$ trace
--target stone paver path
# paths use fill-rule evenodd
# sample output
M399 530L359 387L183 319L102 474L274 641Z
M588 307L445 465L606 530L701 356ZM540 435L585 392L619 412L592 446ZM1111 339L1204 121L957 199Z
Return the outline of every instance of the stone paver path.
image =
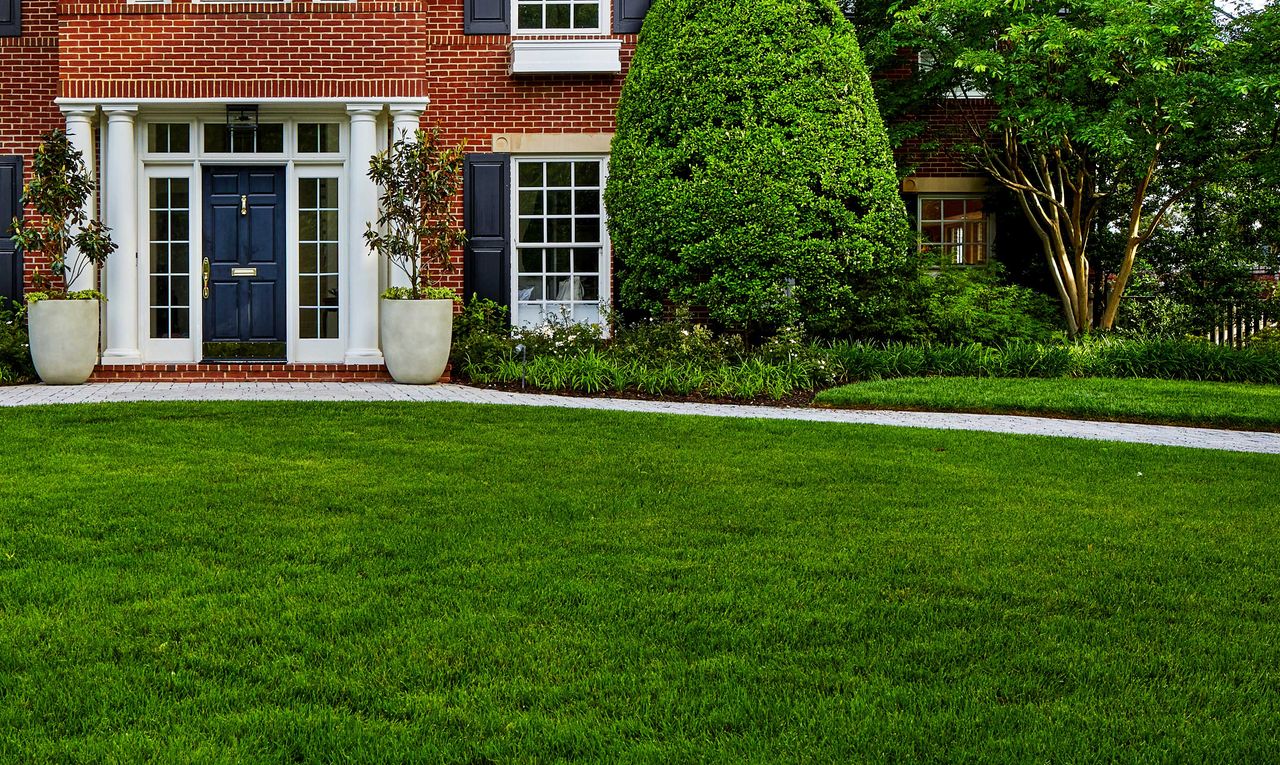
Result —
M62 387L38 385L0 387L0 406L153 401L349 401L456 402L465 403L536 406L691 415L849 423L1063 437L1246 452L1280 454L1280 434L1269 433L997 415L791 408L573 397L488 390L458 385L405 386L388 383L357 383L239 382L235 383L102 383Z

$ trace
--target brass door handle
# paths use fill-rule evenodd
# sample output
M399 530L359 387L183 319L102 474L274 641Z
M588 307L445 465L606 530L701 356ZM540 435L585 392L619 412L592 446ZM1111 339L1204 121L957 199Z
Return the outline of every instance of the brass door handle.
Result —
M209 286L211 268L209 258L205 257L203 260L202 268L203 282L203 298L208 299L210 295Z

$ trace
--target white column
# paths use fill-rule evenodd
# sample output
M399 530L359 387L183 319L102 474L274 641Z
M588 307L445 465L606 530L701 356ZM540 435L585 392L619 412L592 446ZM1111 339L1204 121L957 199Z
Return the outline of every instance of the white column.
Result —
M65 116L67 136L72 147L81 153L89 178L94 178L95 156L93 137L93 122L96 115L96 106L63 106L61 110ZM68 291L88 290L95 287L95 277L93 265L87 263L81 264L81 257L77 249L73 248L68 252L67 275L80 271L78 278L66 284ZM96 193L91 193L85 204L84 212L87 219L93 220L96 210ZM79 233L77 228L72 234Z
M124 364L140 362L139 337L137 202L137 164L135 134L136 105L109 104L102 107L109 120L105 144L106 152L105 224L111 228L111 236L117 248L109 257L106 269L107 347L103 354L103 364Z
M416 132L420 127L422 114L427 106L427 102L417 102L413 103L400 103L391 105L392 125L392 142L407 138L413 141ZM400 287L410 287L410 282L408 277L400 267L391 266L389 278L391 286Z
M412 138L421 125L421 117L427 106L427 102L417 102L398 103L391 106L391 111L393 122L392 140L399 140L404 137Z
M351 254L348 261L350 303L348 311L349 338L345 358L346 364L381 364L382 356L379 347L379 262L366 245L363 236L367 223L374 221L377 215L377 187L367 176L369 160L377 152L377 118L383 107L379 104L352 104L347 107L350 118L350 158L348 205L348 250Z

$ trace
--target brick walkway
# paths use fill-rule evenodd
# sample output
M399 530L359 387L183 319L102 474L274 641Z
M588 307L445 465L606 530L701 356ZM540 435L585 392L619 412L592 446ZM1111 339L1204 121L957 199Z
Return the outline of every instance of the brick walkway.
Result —
M1280 454L1280 434L1150 425L1112 423L1015 416L885 411L840 410L662 402L601 398L583 398L486 390L458 385L404 386L388 383L277 383L255 382L233 383L147 383L99 383L62 387L38 385L0 387L0 406L151 401L339 401L453 402L483 404L541 406L635 412L848 423L1062 437L1260 453Z

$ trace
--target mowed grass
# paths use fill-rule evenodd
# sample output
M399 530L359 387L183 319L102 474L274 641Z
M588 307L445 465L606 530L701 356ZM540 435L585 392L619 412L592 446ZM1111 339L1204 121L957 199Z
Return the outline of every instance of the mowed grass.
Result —
M241 403L84 406L0 411L0 762L702 763L707 762L1273 762L1280 758L1280 461L1273 457L1065 440L814 424L458 405Z
M816 399L819 404L838 407L1054 415L1081 418L1280 431L1280 386L1232 383L1175 381L1147 379L1071 378L1031 379L998 378L926 377L862 382L820 392Z

